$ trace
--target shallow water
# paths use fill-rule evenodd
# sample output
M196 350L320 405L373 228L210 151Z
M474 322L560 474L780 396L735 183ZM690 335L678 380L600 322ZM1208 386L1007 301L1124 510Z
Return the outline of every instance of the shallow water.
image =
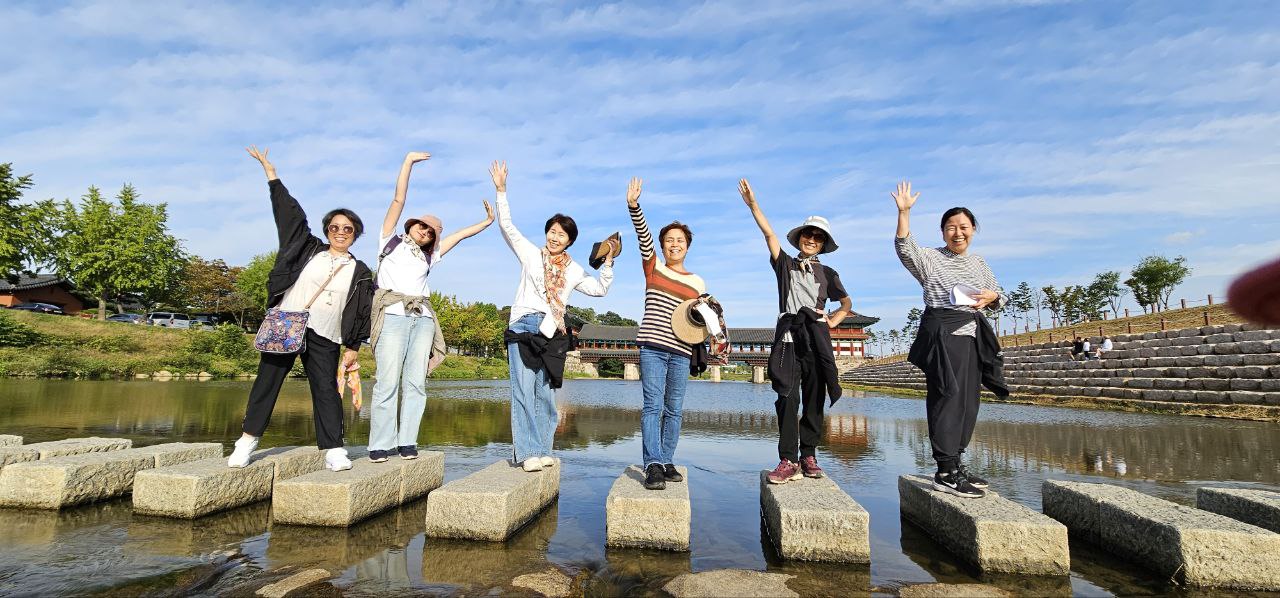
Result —
M688 466L693 515L690 553L605 549L605 497L614 479L640 456L638 381L569 380L557 396L562 411L555 447L563 461L560 500L510 541L496 544L426 539L422 533L425 499L342 530L271 526L268 502L188 522L132 515L127 499L51 513L0 509L0 594L162 593L199 594L248 593L292 567L321 567L337 574L332 584L345 595L511 593L511 579L555 565L583 577L589 594L655 594L675 574L729 567L795 574L789 585L805 594L895 593L903 585L936 581L955 583L982 581L1025 594L1129 595L1188 594L1151 574L1075 542L1072 547L1072 575L1060 578L979 576L899 518L896 479L899 474L932 471L923 401L874 395L846 397L829 410L819 460L830 476L871 513L871 566L797 564L779 561L772 552L760 528L758 474L777 463L774 396L767 385L690 383L677 462ZM1267 423L984 403L967 462L1004 496L1040 511L1040 483L1047 478L1115 483L1181 503L1193 505L1195 489L1205 481L1273 488L1280 484L1280 425ZM138 446L180 440L232 442L237 437L249 383L32 381L0 380L0 433L22 434L30 442L91 435L128 437ZM505 381L432 382L420 445L446 452L446 481L461 477L510 454L509 393ZM306 382L289 382L281 396L262 446L314 443ZM355 414L347 405L348 444L364 444L368 431L367 413Z

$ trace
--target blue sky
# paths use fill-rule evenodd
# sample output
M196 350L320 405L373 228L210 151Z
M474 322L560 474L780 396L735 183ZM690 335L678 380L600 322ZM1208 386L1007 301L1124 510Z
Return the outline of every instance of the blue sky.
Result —
M1005 286L1085 283L1103 269L1127 270L1145 254L1185 255L1195 273L1174 297L1221 296L1232 275L1280 251L1280 107L1280 12L1269 2L1088 2L945 0L936 2L481 3L331 3L7 3L0 10L0 35L11 50L0 55L0 160L36 177L29 199L80 197L90 184L114 191L128 181L149 201L169 203L172 228L192 253L237 264L272 248L272 225L262 172L241 148L250 143L268 147L283 179L314 217L339 204L357 210L373 229L382 220L404 152L425 149L435 157L415 170L407 213L434 212L452 229L481 219L480 199L493 196L486 165L498 157L510 165L509 193L516 222L530 237L557 210L575 216L583 233L572 253L583 261L591 240L621 229L627 244L606 299L578 298L575 304L640 317L644 285L623 198L629 176L645 178L644 206L655 229L675 218L691 224L696 236L687 264L726 305L731 326L768 326L777 307L766 247L734 188L739 177L749 177L765 211L781 234L811 213L830 217L841 249L824 261L839 270L858 310L897 327L921 293L891 251L895 211L888 192L905 177L922 193L914 218L921 239L938 245L937 217L953 204L971 207L983 228L973 244ZM519 268L494 226L454 250L432 275L434 288L468 301L511 302ZM371 262L378 251L372 234L357 243L356 254Z

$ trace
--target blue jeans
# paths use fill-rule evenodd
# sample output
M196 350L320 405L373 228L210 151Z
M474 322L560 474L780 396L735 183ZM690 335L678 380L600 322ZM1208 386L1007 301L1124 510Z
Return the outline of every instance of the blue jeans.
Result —
M377 374L372 397L368 449L373 450L392 450L400 446L416 446L420 425L426 407L426 367L435 332L435 320L428 316L410 316L385 314L378 342L374 350L377 367ZM401 396L397 427L397 393Z
M558 416L553 389L545 369L531 370L526 366L521 358L518 344L511 343L507 345L512 399L511 408L511 428L515 462L519 463L529 458L551 455L554 434L557 426ZM538 328L544 316L541 312L524 315L508 327L513 332L539 334Z
M689 375L690 357L642 346L640 350L640 369L643 397L641 420L643 463L646 467L651 464L672 464L682 422L682 405Z

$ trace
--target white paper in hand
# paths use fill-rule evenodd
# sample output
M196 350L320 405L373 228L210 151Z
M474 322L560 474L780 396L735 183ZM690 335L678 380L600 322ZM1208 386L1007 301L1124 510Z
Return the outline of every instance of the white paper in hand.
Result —
M951 297L951 301L952 305L961 306L969 306L976 305L978 301L974 298L981 294L981 290L971 286L963 284L958 284L952 288Z

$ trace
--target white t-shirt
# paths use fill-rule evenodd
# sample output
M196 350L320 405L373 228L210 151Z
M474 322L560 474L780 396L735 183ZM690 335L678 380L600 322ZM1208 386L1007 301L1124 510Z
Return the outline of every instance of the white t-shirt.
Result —
M413 296L429 296L428 277L430 270L441 258L437 255L428 260L424 259L424 253L411 241L402 241L383 259L378 267L377 278L377 287ZM394 315L404 315L404 307L400 302L387 307L384 313ZM379 254L387 244L396 234L391 236L380 237Z
M1083 351L1087 352L1091 350L1091 342L1087 340L1086 340L1084 341L1083 342Z
M355 270L355 260L348 255L339 257L323 250L314 256L305 266L298 279L286 292L278 308L288 311L309 311L308 327L321 336L336 343L342 343L341 330L342 312L346 304ZM307 303L339 264L345 264L328 283L308 310Z

